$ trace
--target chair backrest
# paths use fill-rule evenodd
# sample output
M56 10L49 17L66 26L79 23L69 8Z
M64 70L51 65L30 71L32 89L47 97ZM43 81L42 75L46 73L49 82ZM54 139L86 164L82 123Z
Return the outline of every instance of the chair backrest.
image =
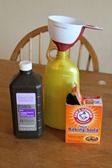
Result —
M43 34L47 33L47 36L48 34L48 25L42 26L30 32L23 37L17 45L14 50L9 60L18 61L22 60L23 55L23 51L25 47L26 46L27 46L28 52L28 54L25 54L29 56L29 60L31 60L32 61L34 53L33 52L33 41L35 37L38 37L38 42L36 44L37 52L35 56L38 64L42 64L42 53L45 47L43 47L42 43L43 39L43 37L42 39ZM90 62L92 62L93 67L93 71L99 71L99 66L97 56L95 51L89 41L83 36L80 39L80 44L79 48L77 64L79 69L80 69L80 64L82 56L82 51L84 46L87 49L88 53L88 59L85 70L89 71ZM47 45L45 52L48 62L51 59L53 59L51 54L55 49L57 52L57 48L56 46L51 39L49 43L49 41L46 43L50 45L49 46ZM51 38L47 39L49 40ZM47 54L46 52L47 49ZM70 52L69 50L68 52ZM45 56L44 58L46 58Z
M88 54L87 57L88 55L86 66L84 70L89 71L90 65L92 62L93 71L94 71L98 72L99 70L99 64L98 60L97 55L94 49L88 40L83 36L81 36L79 40L80 44L79 45L77 64L78 68L81 69L80 65L82 57L83 52L83 48L84 48L86 49ZM48 47L46 56L47 56L48 61L50 61L54 59L54 56L53 58L52 53L55 49L55 51L57 50L57 46L52 42L54 41L50 41L50 43ZM71 50L67 51L70 52L70 51Z
M97 55L94 48L92 46L90 42L83 36L81 36L80 39L80 43L79 50L78 54L77 65L79 68L80 70L80 65L83 49L84 47L86 49L88 53L88 57L86 66L85 70L88 71L89 71L91 61L92 63L93 71L94 71L98 72L99 70L99 64Z
M38 49L36 57L38 57L38 61L37 59L38 64L41 64L42 60L41 55L42 57L42 44L41 46L42 40L42 34L46 32L48 32L48 26L46 25L41 27L40 27L30 32L23 37L19 42L15 48L10 58L10 60L14 61L18 61L22 60L23 54L23 50L27 44L29 46L27 46L28 48L26 49L30 50L28 52L29 60L32 60L33 56L33 41L34 37L38 37L38 39L36 40L38 40L36 45L39 45L35 47L39 48Z

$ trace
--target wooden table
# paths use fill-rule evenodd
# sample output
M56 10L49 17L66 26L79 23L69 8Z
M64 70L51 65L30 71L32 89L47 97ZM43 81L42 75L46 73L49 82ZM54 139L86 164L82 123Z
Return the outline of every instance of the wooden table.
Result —
M80 71L81 85L81 91L83 95L101 95L103 99L104 108L103 121L102 136L100 145L76 144L66 144L64 141L64 131L62 131L46 127L43 136L39 139L18 139L13 135L12 131L11 110L10 105L9 88L9 84L12 77L18 70L18 65L14 62L4 60L0 60L0 168L112 168L112 75L103 73L86 72ZM44 75L44 66L40 67L35 65L34 70ZM99 80L104 80L106 83L106 85L98 85Z

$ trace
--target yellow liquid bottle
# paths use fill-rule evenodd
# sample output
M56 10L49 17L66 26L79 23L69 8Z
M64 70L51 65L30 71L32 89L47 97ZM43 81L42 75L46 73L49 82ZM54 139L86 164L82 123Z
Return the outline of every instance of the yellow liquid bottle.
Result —
M79 71L76 65L70 60L69 55L67 51L59 51L56 57L53 61L49 62L47 66L46 67L44 81L44 110L45 124L51 127L59 129L65 129L65 111L66 97L69 92L70 92L72 87L74 83L75 82L79 88Z

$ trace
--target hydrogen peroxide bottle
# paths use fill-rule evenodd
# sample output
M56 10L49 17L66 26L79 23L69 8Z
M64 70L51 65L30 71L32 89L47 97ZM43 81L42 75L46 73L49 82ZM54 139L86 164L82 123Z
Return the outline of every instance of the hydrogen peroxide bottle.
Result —
M58 51L56 58L49 62L47 66L46 65L44 80L44 110L45 124L51 127L59 129L65 129L65 110L66 98L67 94L71 91L72 85L73 87L74 81L77 85L78 88L79 86L79 71L77 67L70 59L70 57L67 51Z
M34 138L39 137L42 135L43 131L43 112L42 105L43 107L42 100L42 78L39 74L35 74L32 70L32 63L29 61L21 61L20 64L20 71L15 76L10 84L10 93L11 101L12 113L13 129L14 135L19 138Z

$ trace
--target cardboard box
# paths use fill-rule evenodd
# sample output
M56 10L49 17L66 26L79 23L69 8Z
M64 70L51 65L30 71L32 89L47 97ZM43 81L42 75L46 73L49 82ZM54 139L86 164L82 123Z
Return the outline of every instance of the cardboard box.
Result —
M102 98L100 97L83 97L83 104L81 105L72 105L66 104L66 135L65 140L66 138L66 143L82 143L95 144L99 144L100 142L101 136L102 118L103 109Z

